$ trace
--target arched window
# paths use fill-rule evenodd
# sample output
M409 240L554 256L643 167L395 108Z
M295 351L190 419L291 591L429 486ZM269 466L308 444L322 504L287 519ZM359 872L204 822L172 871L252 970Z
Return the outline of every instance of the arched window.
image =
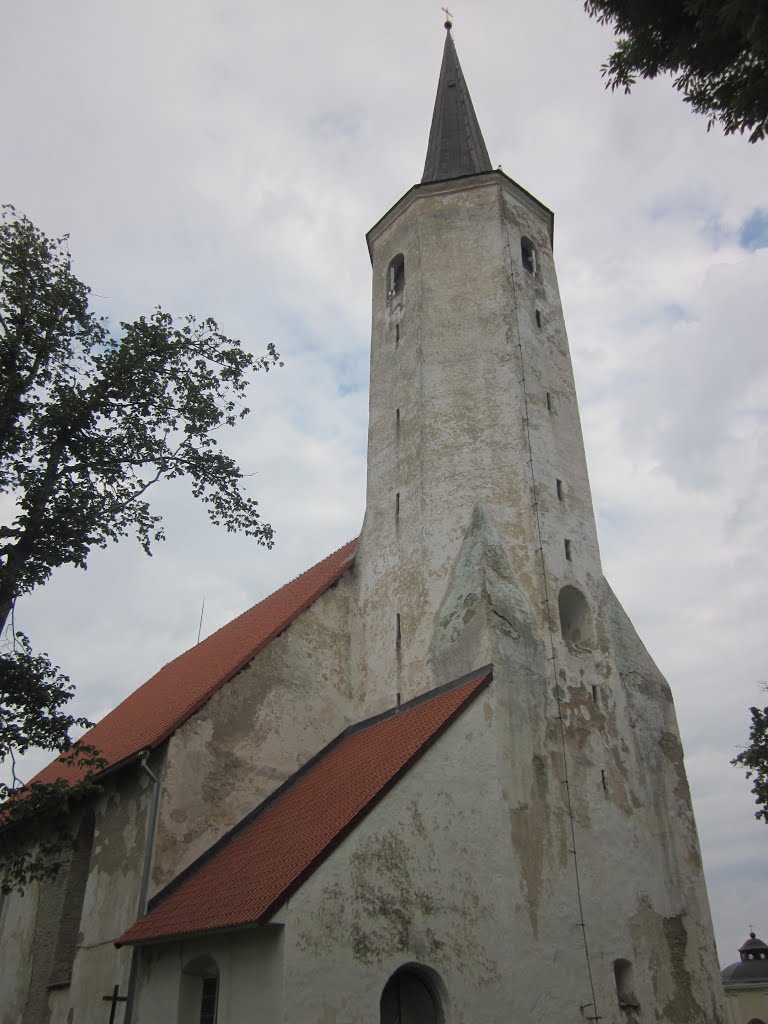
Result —
M388 267L387 272L387 296L390 301L401 296L404 289L405 280L404 257L401 253L393 258Z
M558 605L562 638L571 643L588 646L592 639L592 622L589 607L585 597L577 588L567 584L560 591L558 597Z
M538 272L536 248L528 238L524 237L521 240L521 255L523 268L534 276Z
M179 1024L216 1024L219 995L219 970L215 960L208 956L200 956L187 964L182 971L179 1006Z
M69 863L65 869L66 875L61 911L56 938L55 950L49 982L50 986L67 985L71 980L73 966L77 951L82 913L93 845L95 826L94 812L88 808L84 813L80 823Z
M429 971L416 965L408 965L397 970L390 978L384 988L380 1002L380 1024L440 1024L444 1019L436 986Z
M614 971L618 1001L621 1008L628 1009L639 1008L639 1003L634 992L634 985L632 965L630 961L621 958L614 961Z

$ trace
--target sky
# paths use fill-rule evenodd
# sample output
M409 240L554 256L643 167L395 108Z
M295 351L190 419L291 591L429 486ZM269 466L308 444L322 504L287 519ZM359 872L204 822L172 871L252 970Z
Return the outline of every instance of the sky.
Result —
M93 288L93 306L116 325L162 306L170 312L211 316L256 353L274 342L286 366L256 380L249 398L253 413L227 440L278 539L273 551L211 527L183 484L158 487L154 500L169 538L149 559L131 539L91 556L87 571L60 569L45 588L18 603L16 622L77 684L76 712L97 720L166 662L196 642L201 614L203 637L360 532L364 509L371 273L364 233L421 176L445 32L440 4L423 0L332 0L276 5L251 0L28 0L0 5L0 34L7 42L0 70L0 202L11 202L51 235L69 234L76 273ZM767 826L756 820L748 782L728 761L747 743L750 704L768 703L765 619L768 479L768 147L706 129L666 80L639 84L631 96L606 92L599 68L611 50L611 32L585 16L580 0L470 0L454 10L454 37L492 162L555 211L555 256L574 366L605 573L673 689L699 830L721 965L734 961L751 924L768 942ZM31 773L49 758L31 754L23 768Z

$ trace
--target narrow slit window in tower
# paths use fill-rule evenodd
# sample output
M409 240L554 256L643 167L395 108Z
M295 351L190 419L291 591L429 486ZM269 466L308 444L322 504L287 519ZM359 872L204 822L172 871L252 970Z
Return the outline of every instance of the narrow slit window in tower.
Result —
M557 496L560 501L564 501L564 493L562 480L556 478L556 488Z
M541 312L537 309L535 313L536 324L538 328L542 328L542 319Z
M400 328L399 324L395 324L395 346L399 345L400 339Z
M400 426L400 410L401 409L397 408L395 417L396 421L395 425L396 429L396 433L399 438Z
M564 542L565 556L568 561L572 561L572 547L570 539L565 539Z
M548 391L546 394L546 402L548 411L552 413L553 406L551 394Z
M391 300L399 297L403 292L405 280L404 262L404 258L402 254L398 254L393 258L388 267L387 274L387 297Z
M537 261L536 250L532 242L524 236L521 240L521 255L523 268L528 272L535 276L537 273Z
M395 509L395 517L399 519L400 511L400 492L396 492Z
M396 613L396 644L399 646L401 643L401 618L400 613Z

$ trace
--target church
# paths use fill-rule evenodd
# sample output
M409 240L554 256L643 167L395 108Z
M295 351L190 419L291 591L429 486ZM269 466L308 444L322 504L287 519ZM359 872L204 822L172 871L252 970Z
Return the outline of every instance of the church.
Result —
M373 274L367 501L361 535L161 669L87 734L108 761L100 797L76 810L77 845L57 877L4 900L1 919L1 1024L462 1024L578 1022L724 1024L727 1020L696 830L671 692L603 576L572 370L553 257L553 212L490 162L448 23L423 176L367 232ZM56 761L40 777L54 779L64 772Z

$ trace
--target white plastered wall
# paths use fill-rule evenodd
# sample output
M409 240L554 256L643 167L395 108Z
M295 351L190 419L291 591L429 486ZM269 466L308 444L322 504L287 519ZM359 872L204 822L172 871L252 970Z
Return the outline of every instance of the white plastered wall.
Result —
M202 958L214 962L219 972L217 1011L217 1024L264 1024L281 1021L283 1012L282 929L276 925L236 932L210 935L183 941L144 947L140 953L139 992L132 1024L192 1024L199 1019L199 1004L187 1016L181 995L184 969Z

